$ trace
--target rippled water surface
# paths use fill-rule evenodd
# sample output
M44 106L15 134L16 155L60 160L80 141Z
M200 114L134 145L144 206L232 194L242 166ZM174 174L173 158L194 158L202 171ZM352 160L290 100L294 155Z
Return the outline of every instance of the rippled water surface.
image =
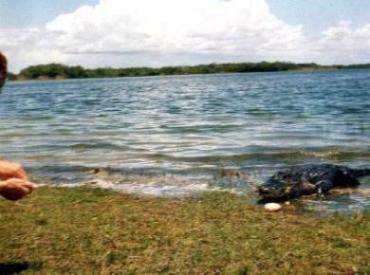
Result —
M290 165L317 162L343 163L355 167L370 167L370 70L312 73L271 73L130 78L8 83L0 97L0 153L2 157L20 161L26 164L33 177L55 183L76 183L100 177L125 184L124 188L141 192L186 192L193 189L214 188L234 188L241 190L252 184L260 182L276 169ZM363 205L370 204L368 199L350 197Z

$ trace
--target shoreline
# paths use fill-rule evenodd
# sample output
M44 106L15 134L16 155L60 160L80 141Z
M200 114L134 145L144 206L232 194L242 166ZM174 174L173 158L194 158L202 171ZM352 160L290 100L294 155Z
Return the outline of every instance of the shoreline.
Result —
M263 62L216 63L193 65L165 66L166 67L135 67L113 68L109 67L89 68L85 68L81 66L72 66L56 63L33 65L23 69L17 74L8 72L8 80L54 80L77 79L111 78L124 77L170 76L193 75L225 74L242 73L285 72L314 72L331 71L361 69L370 69L370 64L336 65L324 65L313 63L302 63L282 62L278 61L272 62Z
M81 80L94 80L103 79L107 80L112 79L118 79L141 78L145 78L168 77L174 77L208 76L230 75L243 74L252 74L275 73L307 73L334 72L342 71L361 70L366 70L364 69L341 69L335 68L325 69L300 69L294 70L272 71L264 71L242 72L225 72L205 73L183 74L172 74L150 75L143 75L121 76L103 76L80 78L73 78L59 77L53 78L49 77L31 78L9 79L6 81L15 83L20 82L39 82L49 81L54 82L76 80L76 81Z
M46 183L38 184L36 188L45 188L58 189L62 188L74 189L78 188L93 189L98 189L109 192L146 199L165 199L174 200L191 199L214 193L225 193L239 197L248 198L248 204L258 207L263 207L264 203L260 203L259 198L254 186L250 185L244 189L240 189L233 187L225 187L196 182L190 184L191 180L186 184L176 185L172 184L156 183L147 179L145 183L136 181L116 183L112 181L97 178L89 181L77 183ZM317 199L316 194L304 196L278 203L282 205L293 205L300 208L301 211L306 211L311 212L316 215L333 215L337 214L350 215L365 211L370 211L369 205L354 201L353 196L359 201L369 198L370 194L370 186L365 183L357 187L339 188L334 188L330 190L324 199ZM40 182L36 178L34 182Z
M81 187L72 189L41 187L19 204L0 200L0 212L2 216L0 246L8 253L0 255L1 264L27 262L29 272L56 273L68 271L74 273L114 273L124 270L131 274L156 273L218 273L233 274L290 273L301 274L309 271L316 274L349 273L365 274L370 271L368 260L370 255L367 245L370 239L370 211L364 211L355 215L337 215L322 217L303 212L291 205L276 213L267 212L260 207L247 204L247 197L221 192L214 192L196 197L178 200L158 198L143 198L104 190Z
M216 76L244 74L250 74L248 75L257 74L272 73L276 74L283 73L306 73L306 74L327 72L328 73L333 72L356 71L367 70L370 68L351 68L345 69L333 68L328 69L312 69L314 70L306 69L293 70L275 71L268 71L260 72L262 71L250 72L226 72L206 73L184 74L174 74L152 75L144 75L122 76L104 76L81 78L69 78L61 77L51 78L47 77L35 78L9 79L6 81L9 83L46 82L56 82L71 81L92 80L96 80L103 79L101 80L118 79L131 79L149 78L172 77L181 77L204 76Z

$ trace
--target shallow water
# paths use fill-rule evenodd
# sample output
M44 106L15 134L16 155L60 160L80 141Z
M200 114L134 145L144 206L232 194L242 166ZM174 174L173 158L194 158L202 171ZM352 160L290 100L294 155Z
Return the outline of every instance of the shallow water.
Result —
M161 189L167 195L201 189L225 188L243 192L262 181L275 170L291 165L318 162L340 163L356 167L370 167L370 71L366 70L351 71L302 73L271 73L152 77L28 82L8 82L0 98L0 154L4 158L23 161L34 178L57 184L73 184L98 179L121 184L137 193L153 190L154 194L161 194ZM349 205L370 206L370 197L348 195ZM93 173L95 168L101 168L97 174Z

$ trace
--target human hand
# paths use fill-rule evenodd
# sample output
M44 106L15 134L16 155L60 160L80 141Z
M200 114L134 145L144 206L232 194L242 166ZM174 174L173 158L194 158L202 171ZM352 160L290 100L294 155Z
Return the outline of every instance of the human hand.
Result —
M28 179L27 175L24 169L21 164L12 162L4 161L0 161L0 180L7 180L13 178L23 179L23 180L27 181Z
M26 180L17 178L12 178L7 180L0 182L0 194L4 197L9 200L14 200L12 201L18 200L22 198L33 191L34 190L36 186L32 183Z

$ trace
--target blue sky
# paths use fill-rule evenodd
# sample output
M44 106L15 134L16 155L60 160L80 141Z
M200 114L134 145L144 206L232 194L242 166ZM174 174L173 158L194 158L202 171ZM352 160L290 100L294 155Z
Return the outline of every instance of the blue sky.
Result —
M292 24L302 24L306 30L312 33L316 33L333 25L340 21L351 21L356 26L360 26L366 23L370 22L370 1L338 0L268 0L271 10L279 17Z
M41 26L54 18L60 14L72 12L82 5L90 5L97 4L98 1L94 0L0 0L0 27L12 27L35 26Z
M183 0L77 0L0 0L0 49L12 58L11 67L16 71L28 65L51 62L61 62L69 64L80 64L88 67L103 66L154 66L203 63L208 62L278 60L301 62L316 62L324 64L370 62L370 1L334 0ZM58 18L62 14L69 14L62 18ZM90 8L81 9L82 5Z

